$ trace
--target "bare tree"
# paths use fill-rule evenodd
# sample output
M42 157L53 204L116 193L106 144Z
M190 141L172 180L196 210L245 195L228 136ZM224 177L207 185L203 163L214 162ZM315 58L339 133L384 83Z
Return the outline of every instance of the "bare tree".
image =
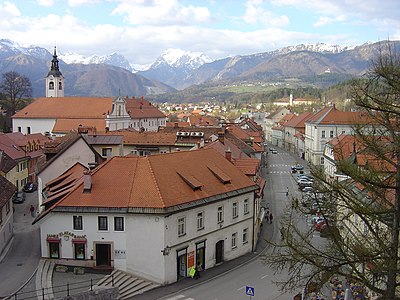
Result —
M326 221L325 229L330 237L322 242L313 239L313 229L303 225L299 221L310 211L310 207L296 206L288 207L280 223L282 239L279 243L275 243L272 251L264 256L265 262L277 272L287 268L290 277L283 282L278 283L283 290L288 291L312 286L318 289L326 284L336 276L350 279L378 295L383 299L400 299L400 276L399 237L400 213L400 55L391 42L386 42L381 48L377 59L372 63L370 70L362 80L355 80L352 84L352 98L356 107L365 114L366 119L354 128L352 156L341 153L345 145L340 145L336 148L338 160L337 171L346 179L341 181L329 179L321 168L313 167L313 173L316 179L314 184L317 191L311 198Z
M32 98L32 90L31 83L28 77L25 76L13 71L11 71L6 73L2 74L2 80L0 83L0 92L2 96L1 102L3 106L8 112L10 116L11 116L26 103L26 100Z

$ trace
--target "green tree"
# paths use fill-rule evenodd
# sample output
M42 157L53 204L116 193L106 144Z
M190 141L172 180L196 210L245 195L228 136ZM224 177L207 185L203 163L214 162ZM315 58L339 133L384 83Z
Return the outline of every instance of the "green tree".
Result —
M289 278L278 285L286 291L312 286L317 288L327 284L332 277L336 276L349 278L379 295L381 299L400 299L400 273L399 240L400 212L400 52L394 48L392 43L386 42L381 48L377 58L371 65L370 70L363 79L353 81L351 94L355 107L365 113L366 119L355 126L354 130L352 155L347 156L341 150L345 145L339 145L337 172L342 174L345 180L330 180L321 168L314 167L312 171L315 177L314 187L317 192L309 199L315 203L326 221L325 231L330 237L319 243L313 237L313 230L299 221L311 208L294 205L285 211L280 222L280 229L283 239L275 244L272 251L264 256L265 262L277 272L285 269L289 271Z

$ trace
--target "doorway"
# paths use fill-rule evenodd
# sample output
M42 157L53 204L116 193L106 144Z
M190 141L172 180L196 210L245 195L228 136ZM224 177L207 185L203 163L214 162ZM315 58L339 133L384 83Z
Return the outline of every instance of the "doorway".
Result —
M96 249L95 247L96 253L96 266L111 266L111 244L96 244Z
M196 266L199 262L202 269L203 270L205 270L205 241L198 243L196 243Z
M216 264L219 264L223 262L224 245L224 240L221 240L216 243Z
M185 278L187 273L187 248L177 251L177 279Z

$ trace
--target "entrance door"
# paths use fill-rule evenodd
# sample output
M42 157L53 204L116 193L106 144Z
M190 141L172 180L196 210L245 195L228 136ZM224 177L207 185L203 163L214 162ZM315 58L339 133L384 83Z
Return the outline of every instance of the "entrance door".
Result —
M180 278L184 278L186 277L187 267L187 249L183 249L177 252L177 275L178 281Z
M203 270L205 270L205 241L201 242L196 244L196 266L199 262L202 269Z
M111 244L96 244L96 266L111 266Z
M223 261L224 244L224 240L221 240L216 243L216 264L222 263Z

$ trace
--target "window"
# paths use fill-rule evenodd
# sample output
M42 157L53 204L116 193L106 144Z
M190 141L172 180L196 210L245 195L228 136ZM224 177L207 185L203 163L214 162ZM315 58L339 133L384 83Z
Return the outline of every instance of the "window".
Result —
M245 215L249 213L249 201L250 200L246 199L244 201L244 213Z
M59 90L62 90L62 82L59 82Z
M237 233L233 233L232 236L231 243L232 245L231 244L232 249L236 248L237 246Z
M217 213L217 223L222 223L224 221L223 216L223 208L221 205L219 208L218 206Z
M198 214L197 212L197 230L205 229L204 228L204 214L203 212L199 212Z
M182 218L178 218L178 236L182 236L186 234L185 229L185 217L180 217Z
M108 229L108 218L105 216L99 216L98 219L98 230L101 231L107 231Z
M325 130L323 130L322 133L321 137L323 138L327 137L325 135Z
M332 129L330 132L330 138L333 138L334 136L334 132Z
M345 134L347 132L344 130L343 129L342 134Z
M50 258L54 258L56 259L60 258L59 243L57 242L49 242L49 246Z
M49 90L54 90L54 82L49 82Z
M324 159L323 155L320 159L320 164L323 165L324 165Z
M124 231L124 217L114 217L114 231Z
M102 148L102 156L105 157L111 157L112 149L113 148Z
M233 218L237 218L238 216L238 203L236 202L234 202L232 206L232 216Z
M73 229L76 230L83 230L83 223L82 216L73 216Z
M243 237L243 244L244 244L248 243L248 228L244 228L246 229L243 229L243 234L242 239Z
M74 253L75 259L80 260L84 260L85 258L85 244L83 243L75 243L74 246Z
M27 129L27 134L31 134L31 127L28 126Z
M8 202L10 201L6 202L6 214L7 216L10 211L10 202Z

